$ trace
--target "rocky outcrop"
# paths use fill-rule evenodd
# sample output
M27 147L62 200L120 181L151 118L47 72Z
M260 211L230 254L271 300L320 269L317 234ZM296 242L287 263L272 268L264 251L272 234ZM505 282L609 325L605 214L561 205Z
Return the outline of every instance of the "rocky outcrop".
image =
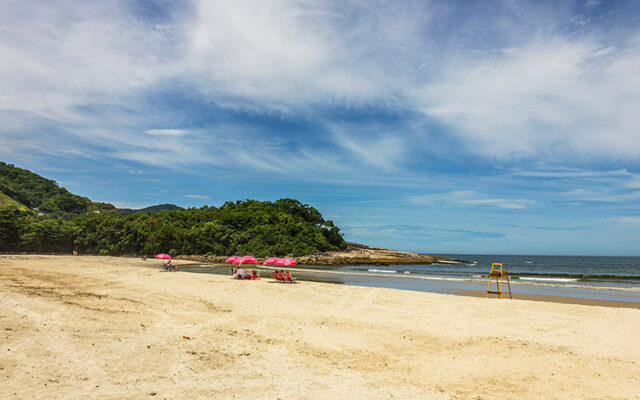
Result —
M409 264L429 264L437 262L448 262L452 263L464 261L442 256L438 256L399 251L388 249L368 246L351 242L347 242L348 246L344 251L326 252L318 252L309 256L295 257L299 264L316 265L362 265ZM228 256L177 256L176 259L180 259L211 263L224 263ZM265 259L257 259L262 263Z
M179 255L174 257L174 259L179 260L187 260L213 264L224 263L228 257L226 256L199 255Z
M351 242L347 242L348 246L345 251L337 252L321 252L305 257L297 258L298 262L303 264L330 265L353 265L360 264L373 265L377 264L381 265L386 264L429 264L442 261L451 262L462 262L462 261L447 257L405 252L382 248L368 246L361 244Z

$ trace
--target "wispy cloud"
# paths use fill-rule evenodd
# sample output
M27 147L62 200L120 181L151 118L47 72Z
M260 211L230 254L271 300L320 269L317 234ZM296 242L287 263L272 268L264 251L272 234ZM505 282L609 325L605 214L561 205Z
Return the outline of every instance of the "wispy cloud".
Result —
M505 159L529 157L535 154L546 154L565 157L570 154L579 158L621 157L631 159L637 158L640 147L640 137L636 133L640 127L627 106L640 105L638 69L640 57L640 46L632 41L620 44L623 48L602 50L607 46L591 39L575 40L553 35L492 56L463 60L458 67L446 71L443 79L425 84L422 90L425 114L441 121L466 140L471 151L487 156Z
M615 218L616 221L624 223L636 225L640 225L640 216L630 216L626 217L621 217Z
M580 188L560 194L569 201L593 202L608 203L625 203L640 200L640 190L620 190L619 188L597 187L589 189Z
M545 170L521 171L514 171L512 175L519 176L545 178L555 178L559 179L572 178L599 178L622 177L633 177L637 175L630 172L626 169L612 170L598 171L573 169L563 168L565 169Z
M210 198L210 196L209 195L199 194L187 194L183 195L183 197L191 199L202 200L209 200Z
M567 227L559 226L533 226L531 227L538 230L557 231L583 231L592 229L592 227L586 226L565 226Z
M533 12L523 3L489 5L479 19L491 17L500 21L486 37L467 35L478 30L473 19L457 19L469 5L452 3L446 6L428 2L381 2L375 7L366 7L359 1L312 3L290 0L220 3L200 0L178 13L178 7L167 7L165 20L159 22L137 12L128 1L97 7L69 0L58 4L3 2L0 22L7 27L0 40L0 52L6 61L0 76L0 108L12 121L37 117L57 125L68 136L113 147L112 156L130 159L139 153L129 143L143 141L141 136L183 137L192 131L178 128L149 128L148 116L162 120L162 112L146 110L158 104L157 100L143 105L138 101L161 87L183 88L201 97L200 102L229 109L287 116L300 114L324 124L332 117L316 115L318 108L354 109L376 107L420 119L427 126L437 125L438 140L418 140L405 128L393 131L361 120L359 133L339 132L333 145L352 154L364 166L390 171L403 167L407 154L432 154L437 148L508 160L536 157L551 159L561 153L582 159L636 159L640 153L640 126L633 112L640 107L640 38L636 30L621 40L593 31L587 36L567 35L562 28L567 16L565 10L544 6ZM285 170L276 164L244 160L256 169L267 168L276 174ZM99 130L120 132L106 144ZM192 148L186 155L199 152L201 143L194 141L184 145ZM336 132L320 129L315 135L333 136ZM233 159L224 158L229 169L238 167ZM136 157L142 163L158 164L148 157ZM5 125L0 134L9 134Z
M335 134L334 139L335 143L347 151L349 155L371 167L388 171L397 169L406 156L405 144L401 138L390 134L380 136L376 138L369 135L364 135L358 138L352 135L342 134Z
M513 199L495 198L483 195L474 191L453 191L451 192L430 194L410 197L410 201L417 204L437 204L443 206L474 207L479 207L503 209L518 210L523 210L535 204L535 201L527 199Z
M144 131L146 134L154 136L183 136L189 133L189 131L188 130L176 129L149 129Z
M366 235L374 233L382 233L391 238L395 237L402 238L409 236L429 241L429 243L436 243L462 241L471 241L475 240L505 238L506 234L499 232L491 232L461 229L456 229L436 228L418 225L400 224L393 224L390 225L352 226L347 226L345 231L352 234Z

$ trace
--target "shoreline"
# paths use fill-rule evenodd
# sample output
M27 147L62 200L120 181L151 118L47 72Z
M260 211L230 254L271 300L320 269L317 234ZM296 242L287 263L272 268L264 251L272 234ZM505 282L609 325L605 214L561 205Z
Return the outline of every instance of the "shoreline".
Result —
M519 293L513 293L513 300L522 300L568 304L573 304L604 307L625 308L640 309L640 302L636 302L620 300L614 300L596 299L577 297L535 294ZM467 296L477 298L486 298L486 292L481 290L461 289L454 289L451 294L462 296ZM503 297L499 300L510 300L507 293L503 293ZM491 295L490 299L497 299L497 295Z
M458 282L425 280L415 277L400 275L380 275L373 273L354 272L346 273L339 271L315 269L308 269L309 266L297 267L278 267L258 265L247 269L256 269L267 273L265 277L270 280L270 271L277 269L288 269L299 281L310 282L317 282L351 286L375 287L406 291L457 295L455 296L485 297L487 281L462 281ZM512 286L513 299L551 302L556 303L590 305L607 307L640 308L640 293L621 291L619 293L588 288L580 288L519 284ZM211 274L226 276L229 265L221 264L191 264L183 263L183 271L188 273ZM630 296L637 300L629 300Z

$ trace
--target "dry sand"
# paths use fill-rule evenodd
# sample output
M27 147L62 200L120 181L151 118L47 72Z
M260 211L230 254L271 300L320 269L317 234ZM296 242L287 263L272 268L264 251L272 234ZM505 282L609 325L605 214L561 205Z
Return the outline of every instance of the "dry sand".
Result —
M306 282L293 285L275 283L272 279L239 282L224 276L160 272L158 261L102 257L0 256L0 399L62 399L77 398L116 399L501 399L640 399L640 310L517 300L488 300L480 298Z

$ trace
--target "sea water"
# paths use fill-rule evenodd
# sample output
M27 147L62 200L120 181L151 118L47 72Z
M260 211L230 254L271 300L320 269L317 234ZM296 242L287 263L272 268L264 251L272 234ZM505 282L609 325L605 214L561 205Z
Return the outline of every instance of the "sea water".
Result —
M640 291L640 257L600 257L578 256L533 256L511 255L463 255L455 254L446 256L468 262L457 264L448 262L428 265L353 266L343 267L347 271L362 271L385 274L397 274L410 275L417 278L448 279L458 279L472 281L487 281L491 265L495 262L502 263L508 270L511 281L515 284L542 285L594 288L592 289L606 288L635 291Z
M426 265L375 265L329 266L300 265L288 268L297 278L304 280L328 282L360 286L381 287L443 293L455 293L459 290L486 290L491 266L495 262L502 263L509 271L511 288L514 293L537 294L609 300L618 300L640 302L640 257L543 256L446 254L445 256L466 261L462 263L445 262ZM212 267L210 268L186 268L194 272L228 273L228 268ZM263 275L271 276L269 271L263 271Z
M517 293L536 294L597 299L640 302L640 257L547 256L446 254L448 257L467 261L459 264L447 262L425 265L349 266L340 268L348 273L367 274L362 283L351 276L344 281L348 284L387 287L444 293L454 293L459 289L486 290L489 280L489 273L492 262L502 263L508 270L512 292ZM367 278L371 274L379 277L380 282ZM400 277L404 279L387 279Z

